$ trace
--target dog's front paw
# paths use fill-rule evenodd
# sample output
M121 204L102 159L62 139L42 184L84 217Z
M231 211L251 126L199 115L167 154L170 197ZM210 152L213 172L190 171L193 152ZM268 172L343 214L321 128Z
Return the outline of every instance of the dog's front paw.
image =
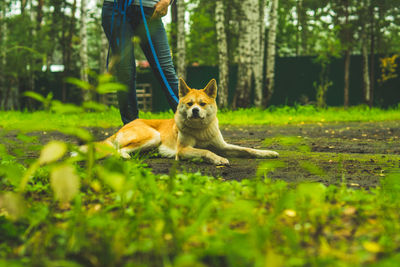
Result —
M218 157L213 159L213 163L216 165L230 165L229 160L225 158L221 157Z
M122 158L126 159L130 159L131 158L130 154L124 151L120 151L119 153Z
M279 153L275 152L276 151L265 150L261 150L258 152L258 156L262 158L275 158L279 157Z

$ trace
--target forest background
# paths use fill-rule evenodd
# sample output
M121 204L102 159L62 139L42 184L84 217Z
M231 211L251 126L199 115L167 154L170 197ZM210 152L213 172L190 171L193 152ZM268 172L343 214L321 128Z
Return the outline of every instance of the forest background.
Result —
M219 84L219 107L239 108L252 106L265 107L271 104L271 97L280 93L275 85L276 71L280 66L279 59L290 58L302 59L319 67L310 70L312 83L307 85L314 95L310 97L302 95L296 100L304 104L312 104L322 107L326 106L329 88L335 85L332 76L341 81L339 85L341 106L350 106L349 96L355 91L359 93L361 102L371 106L381 104L373 96L385 87L394 92L399 84L397 63L400 49L400 0L364 0L360 1L346 0L219 0L215 1L197 0L175 0L171 7L166 24L174 60L179 76L186 78L189 67L204 66L214 67ZM37 102L24 96L25 92L31 91L66 102L79 103L83 101L98 100L97 96L68 83L68 77L78 77L85 82L92 82L92 77L105 71L108 44L101 26L101 12L102 0L3 0L0 5L0 110L27 109L37 109ZM294 74L308 68L298 63L295 69L284 73L283 78L289 81ZM135 49L140 72L145 73L150 69L142 68L145 58L139 49ZM355 76L360 76L360 84L352 85L351 79ZM335 69L340 69L340 74L333 73L332 62L336 62ZM231 85L232 75L236 77ZM386 98L397 99L390 95ZM135 43L141 40L131 40Z

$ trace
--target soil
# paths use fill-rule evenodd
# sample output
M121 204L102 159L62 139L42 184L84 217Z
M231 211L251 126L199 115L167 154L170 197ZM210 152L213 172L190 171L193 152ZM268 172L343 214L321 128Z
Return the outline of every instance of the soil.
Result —
M225 140L229 143L256 148L275 150L280 153L280 158L270 160L229 158L231 165L227 167L211 165L203 162L193 161L185 161L178 164L172 159L162 158L155 156L145 156L144 161L155 174L168 174L173 166L177 171L198 172L225 180L235 180L250 179L267 176L272 179L280 179L293 183L304 181L317 181L326 184L339 184L345 182L348 186L368 188L379 185L381 179L400 166L400 122L359 122L328 124L315 124L276 126L220 126ZM22 135L16 131L7 131L0 129L0 143L4 144L9 153L28 164L38 156L40 147L51 140L62 140L76 144L80 141L75 137L56 132L35 132ZM92 128L88 130L95 136L96 140L100 140L114 133L117 129ZM286 138L293 138L297 141L293 143L282 142Z

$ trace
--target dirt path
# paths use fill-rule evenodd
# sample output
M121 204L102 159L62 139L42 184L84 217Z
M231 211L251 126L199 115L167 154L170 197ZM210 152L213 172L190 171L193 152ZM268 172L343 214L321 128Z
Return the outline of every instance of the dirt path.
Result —
M244 146L276 150L281 154L280 158L271 160L263 160L230 158L231 166L227 167L218 167L200 162L186 162L177 164L173 159L152 157L145 159L145 163L157 174L168 174L174 165L178 171L198 172L227 180L233 179L238 180L260 176L267 176L273 179L282 179L289 182L312 181L318 181L327 184L344 182L350 186L367 188L378 185L381 178L400 166L400 122L390 122L362 123L355 122L351 123L321 124L279 126L221 126L223 134L227 142ZM73 137L64 135L56 132L50 133L37 132L28 134L28 136L20 135L15 131L6 132L0 129L0 143L5 144L9 153L28 163L37 156L40 145L54 139L68 141L77 145L78 140ZM113 133L117 129L108 129L94 128L90 130L96 138L100 140Z

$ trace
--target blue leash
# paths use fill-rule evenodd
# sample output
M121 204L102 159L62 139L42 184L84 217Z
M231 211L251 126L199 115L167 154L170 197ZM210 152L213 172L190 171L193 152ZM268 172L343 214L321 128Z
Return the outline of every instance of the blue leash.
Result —
M151 38L150 33L145 15L142 3L142 0L139 0L140 4L140 7L144 25L145 26L146 34L150 47L153 56L156 63L157 68L168 91L175 102L178 103L179 101L178 97L176 96L168 82L165 76L160 64L153 44ZM125 0L125 6L123 11L122 7L118 7L118 5L117 0L114 0L114 6L112 14L111 37L112 33L114 21L114 11L117 10L123 15L123 22L122 27L124 27L126 18L126 13L128 6L129 6L135 2L131 0L127 3L128 0ZM107 56L107 70L108 72L109 57L111 45L110 43ZM121 43L121 47L124 40L123 39L124 36L122 34ZM117 37L117 45L119 44L119 40Z
M145 16L143 7L142 2L142 0L138 0L140 1L140 6L143 20L146 31L146 33L151 50L158 69L165 85L167 88L171 96L177 104L180 101L174 93L167 80L161 67L157 56L155 50L154 46L151 39L150 33Z

